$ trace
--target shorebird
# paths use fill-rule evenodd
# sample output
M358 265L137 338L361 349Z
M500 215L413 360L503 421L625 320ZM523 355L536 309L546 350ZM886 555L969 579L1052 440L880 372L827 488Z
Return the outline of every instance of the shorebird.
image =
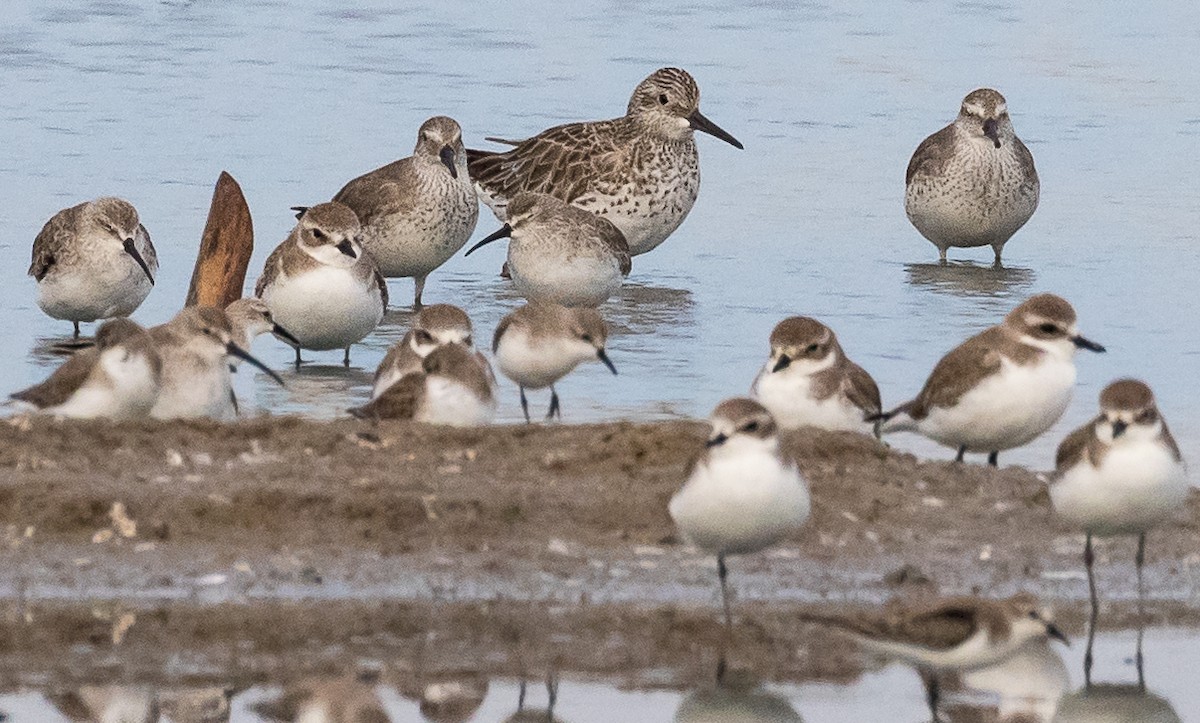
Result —
M162 377L158 397L150 413L153 418L164 419L207 417L225 419L236 413L236 405L231 386L229 356L240 358L259 368L282 386L283 382L280 377L232 340L232 327L225 312L216 307L187 307L168 323L149 330L162 360Z
M103 197L59 211L44 226L34 241L31 264L27 272L38 284L38 305L50 317L73 322L75 338L80 337L79 323L120 316L127 316L137 309L153 287L158 268L156 251L132 204L120 198Z
M924 140L917 148L907 167L905 204L907 216L920 233L938 248L941 261L946 262L947 248L991 246L998 266L1005 242L1030 219L1038 204L1040 186L1031 153L1015 134L1004 97L995 90L983 88L971 92L964 98L957 118L949 125Z
M238 346L248 351L253 341L257 336L269 332L292 346L299 346L299 341L291 333L274 321L268 306L260 298L250 297L233 301L224 309L232 327L231 339ZM235 369L240 364L241 358L234 357L230 359L230 366Z
M744 398L732 398L719 403L710 417L711 430L703 451L690 467L686 483L670 500L668 512L685 539L702 551L716 555L726 627L731 628L732 620L727 584L726 556L757 552L775 544L802 526L809 516L810 502L808 487L790 456L781 451L776 424L770 413L759 402Z
M422 360L435 349L445 344L457 344L473 350L473 328L469 317L461 308L448 304L434 304L423 308L413 317L412 327L401 340L390 347L375 373L372 395L372 399L379 397L384 391L409 373L422 371ZM486 364L481 355L480 360Z
M160 719L159 698L152 687L140 685L85 685L75 690L47 693L46 698L56 711L70 721L93 721L129 723L157 723Z
M275 721L294 721L298 723L386 723L392 719L379 695L374 681L363 680L364 676L344 676L336 678L311 678L287 687L276 697L254 703L250 707L253 713L266 720Z
M966 452L989 452L988 463L997 466L999 451L1020 447L1045 432L1060 418L1071 398L1076 378L1074 357L1077 347L1100 353L1106 348L1078 334L1075 311L1066 300L1051 294L1038 294L1019 305L1000 323L965 341L940 360L916 398L881 416L882 432L915 431L939 443L958 450L956 460L961 462Z
M159 354L148 332L135 322L125 318L118 318L103 323L97 332L94 346L77 352L63 364L44 382L11 395L13 399L38 411L62 417L84 418L138 419L148 414L158 397L162 366Z
M522 410L527 423L531 422L525 389L551 388L551 399L546 419L561 418L561 410L554 384L583 362L598 359L616 376L617 371L606 352L607 326L598 311L588 308L570 308L555 304L535 302L520 307L503 318L495 331L492 348L500 372L518 385Z
M678 723L802 723L802 718L786 697L769 692L747 671L726 669L723 658L718 667L716 686L696 689L683 698L671 721Z
M1144 685L1089 684L1082 689L1063 697L1053 718L1053 723L1182 723L1183 719L1166 698L1148 691Z
M351 345L364 339L382 320L389 298L386 283L373 259L361 249L361 226L353 211L341 203L331 202L307 208L300 213L298 222L289 235L269 256L256 286L255 295L266 302L276 320L300 341L295 347L297 368L301 364L300 349L320 350L345 349L343 364L349 366Z
M422 371L408 374L365 405L349 410L352 415L365 419L400 419L428 423L463 427L484 425L490 422L494 415L496 403L493 393L491 376L476 353L455 343L435 348L422 361Z
M919 671L926 688L927 701L934 721L939 721L940 675L983 668L1002 663L1035 642L1055 639L1069 645L1068 639L1030 595L1020 594L1004 600L992 600L974 597L957 597L907 604L892 602L878 615L829 615L802 613L799 620L831 627L849 635L868 651L905 662Z
M810 426L833 431L843 430L874 434L878 423L870 421L882 412L878 386L866 371L846 357L833 331L819 321L806 317L790 317L777 324L770 336L771 355L752 385L752 396L767 408L782 430Z
M544 192L609 220L623 233L633 256L647 252L658 246L681 224L695 202L700 181L698 156L693 131L704 131L741 149L743 145L700 113L698 85L686 71L676 68L661 68L646 78L635 88L624 116L610 120L567 124L551 128L523 141L507 142L513 148L499 153L467 149L470 174L484 202L491 208L501 222L507 221L506 204L520 191Z
M1123 379L1109 384L1099 396L1100 415L1067 436L1057 450L1055 478L1049 489L1055 513L1086 533L1084 554L1091 604L1089 637L1085 660L1085 677L1090 684L1092 648L1099 607L1094 571L1093 536L1137 535L1138 543L1135 559L1139 607L1144 599L1143 569L1147 532L1182 507L1190 490L1185 467L1179 449L1157 407L1153 392L1139 380ZM1136 661L1139 677L1142 672L1141 637L1139 633Z
M421 309L423 291L427 276L451 258L466 242L476 227L479 208L478 197L470 178L460 125L450 117L436 116L422 123L413 155L374 170L347 183L332 199L354 210L362 224L362 246L375 258L384 277L413 277L415 282L414 309Z
M545 194L521 192L514 195L507 205L507 223L469 249L465 255L469 255L479 248L500 238L511 237L507 255L507 269L519 293L529 301L544 301L570 306L598 306L618 291L631 269L629 247L620 231L608 220Z

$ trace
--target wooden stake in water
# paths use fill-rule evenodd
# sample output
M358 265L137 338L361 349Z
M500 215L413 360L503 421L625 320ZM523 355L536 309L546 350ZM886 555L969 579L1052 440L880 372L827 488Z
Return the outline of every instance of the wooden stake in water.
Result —
M251 215L240 186L229 173L222 171L216 184L195 267L184 306L204 305L222 308L242 296L246 273L253 249L253 231Z

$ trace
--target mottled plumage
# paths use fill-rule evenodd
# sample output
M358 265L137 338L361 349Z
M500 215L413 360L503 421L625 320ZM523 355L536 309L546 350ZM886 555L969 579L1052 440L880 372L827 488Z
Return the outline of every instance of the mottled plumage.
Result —
M699 112L699 90L693 78L684 70L664 67L647 77L635 89L624 116L611 120L567 124L548 129L524 141L501 141L514 147L504 152L467 151L471 175L483 199L502 222L507 220L506 205L519 191L545 193L608 219L624 234L632 255L648 252L660 244L681 224L695 202L700 182L698 157L692 130L703 130L740 148L741 144L706 118Z
M998 265L1006 241L1030 219L1038 204L1040 186L1031 153L1015 134L1003 96L992 89L979 89L965 96L956 121L927 138L918 146L907 167L905 204L908 217L921 234L938 247L941 259L945 262L947 249L953 247L992 246Z
M458 123L444 115L428 119L421 127L413 155L374 170L347 183L332 199L348 206L357 214L362 226L362 245L375 259L384 277L413 277L416 283L414 307L420 309L422 293L427 276L454 255L466 242L474 230L478 216L478 198L468 172L466 156Z

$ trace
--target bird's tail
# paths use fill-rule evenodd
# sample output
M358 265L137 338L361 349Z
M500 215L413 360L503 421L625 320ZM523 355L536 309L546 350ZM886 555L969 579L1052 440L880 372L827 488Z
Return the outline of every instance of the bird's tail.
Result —
M469 165L473 164L485 158L496 155L498 154L493 151L489 151L467 148L466 153L468 164Z

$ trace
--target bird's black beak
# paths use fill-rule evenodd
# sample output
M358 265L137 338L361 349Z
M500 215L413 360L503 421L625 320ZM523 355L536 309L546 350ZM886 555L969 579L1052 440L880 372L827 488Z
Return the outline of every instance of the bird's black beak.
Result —
M305 214L310 207L304 206L294 206L289 208L295 213L295 217L298 221Z
M292 334L280 325L278 323L274 323L271 330L275 336L296 347L300 346L299 340Z
M712 448L720 445L727 441L728 436L723 433L720 433L708 439L705 444L706 448Z
M357 258L357 255L353 247L352 241L348 239L344 239L335 246L338 251L352 259Z
M772 368L772 373L778 372L788 367L792 361L790 357L786 355L781 355L775 364Z
M1129 425L1124 421L1118 419L1112 423L1112 434L1114 439L1119 437L1127 430Z
M1052 623L1046 623L1046 627L1047 635L1051 638L1057 640L1070 647L1070 640L1057 626Z
M154 284L154 278L147 264L137 249L133 238L126 238L123 242L123 247L126 253L130 255L141 268L152 285Z
M512 232L511 226L506 223L501 228L489 235L473 246L463 256L468 256L476 250L485 245L501 238L510 237Z
M458 173L455 162L456 156L454 149L447 145L442 148L439 153L439 157L443 163L448 169L453 178L458 178Z
M1077 335L1071 339L1071 340L1076 347L1086 349L1093 352L1101 353L1106 352L1106 347L1081 336Z
M597 358L611 371L613 375L617 375L617 370L604 349L597 349Z
M992 140L996 148L1001 148L1001 142L998 133L998 125L996 119L988 119L983 122L983 132L985 136Z
M267 374L274 380L282 386L285 386L283 379L276 373L248 352L232 342L226 344L227 353L231 355L242 359L254 365Z
M730 144L739 149L745 149L742 143L707 118L697 109L688 116L688 120L692 129L702 131L720 139Z

